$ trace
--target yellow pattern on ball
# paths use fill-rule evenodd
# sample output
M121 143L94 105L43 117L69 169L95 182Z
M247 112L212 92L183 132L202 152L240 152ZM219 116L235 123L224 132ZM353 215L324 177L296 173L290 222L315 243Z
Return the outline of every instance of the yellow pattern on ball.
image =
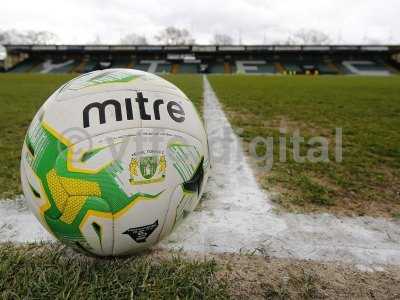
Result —
M87 196L71 196L68 200L67 204L63 213L61 217L60 216L60 220L68 224L71 224L74 220L85 203L86 201Z
M68 178L64 177L59 177L63 187L70 196L75 195L79 195L79 196L83 195L90 196L101 196L101 192L98 183L77 179Z
M79 179L68 178L57 175L55 169L51 169L46 176L51 194L54 200L58 210L62 213L60 220L68 224L72 223L85 203L88 196L101 196L101 191L98 183Z
M53 199L54 199L57 209L61 212L63 211L67 202L69 196L65 190L64 189L59 179L59 177L56 173L55 169L51 169L47 174L46 177L51 194Z

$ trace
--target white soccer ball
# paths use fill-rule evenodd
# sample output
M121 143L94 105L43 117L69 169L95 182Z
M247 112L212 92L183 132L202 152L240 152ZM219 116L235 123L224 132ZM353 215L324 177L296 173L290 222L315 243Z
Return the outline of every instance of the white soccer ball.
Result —
M53 93L36 114L28 130L23 147L21 161L21 174L22 186L28 205L39 221L59 240L83 252L103 256L131 254L152 246L172 231L182 218L194 209L199 202L210 168L207 138L201 119L192 103L181 90L167 81L155 75L131 69L109 69L85 74L70 81Z

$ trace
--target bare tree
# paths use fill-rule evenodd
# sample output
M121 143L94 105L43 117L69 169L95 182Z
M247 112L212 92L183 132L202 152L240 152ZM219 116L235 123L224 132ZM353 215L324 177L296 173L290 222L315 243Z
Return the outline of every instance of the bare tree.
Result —
M300 29L300 30L296 32L291 36L289 36L289 37L285 43L286 44L292 45L296 44L315 45L321 45L328 44L332 42L331 38L328 35L321 31L313 29Z
M102 45L103 43L101 39L99 34L96 34L95 39L91 41L89 41L89 44L94 45Z
M147 39L145 36L136 34L135 33L131 33L131 34L126 35L120 40L121 44L134 45L146 45L148 44Z
M226 34L214 34L213 39L213 43L216 45L232 45L234 42L232 37Z
M385 44L383 40L378 38L374 38L366 36L364 36L363 39L363 44L372 45L381 45Z
M0 44L16 44L20 43L19 38L19 33L14 30L1 30L0 33Z
M8 30L0 31L0 44L49 44L57 42L57 37L54 33L46 31L27 31L23 32L12 29Z
M57 37L54 33L46 31L29 31L26 33L27 39L31 44L46 44L55 43L56 39L57 41Z
M182 45L193 44L195 41L190 32L186 29L181 29L174 27L170 26L161 31L159 34L155 36L155 39L159 42L163 44L172 45Z

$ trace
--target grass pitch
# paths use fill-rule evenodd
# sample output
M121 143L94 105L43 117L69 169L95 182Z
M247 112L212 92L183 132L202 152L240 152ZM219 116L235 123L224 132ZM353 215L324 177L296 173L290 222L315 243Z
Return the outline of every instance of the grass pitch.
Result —
M28 245L0 245L0 299L246 299L397 299L400 292L400 268L389 268L384 271L372 272L364 272L357 270L352 266L333 264L326 264L310 261L297 261L281 259L273 259L259 255L233 254L212 255L208 260L178 253L169 253L161 251L151 252L136 257L107 259L97 259L82 256L58 244Z
M0 299L147 299L227 299L226 281L216 278L217 265L214 260L185 260L176 255L168 258L155 255L143 255L129 258L111 259L96 259L81 256L70 251L62 246L49 244L45 245L34 245L20 246L6 245L0 246Z
M162 76L166 79L180 88L186 94L188 98L192 100L193 103L200 115L202 115L203 111L203 81L201 75L192 75L186 74L188 75L170 75Z
M209 76L210 81L224 107L233 126L243 130L242 136L247 144L257 137L274 137L274 163L271 171L257 168L260 181L264 188L276 190L282 194L276 201L292 211L326 211L349 214L397 217L400 213L400 77L353 77L331 76L311 77L307 76L285 77L245 76ZM322 136L329 142L329 162L312 163L307 160L303 163L295 162L290 138L296 129L309 141L311 137ZM343 162L336 162L334 156L335 130L338 127L342 128L343 153ZM279 162L279 137L287 137L287 162ZM303 156L312 146L302 143L299 151ZM266 148L259 145L257 151L262 155ZM280 133L279 127L286 127L286 133Z
M27 129L36 112L45 100L61 85L72 78L74 76L68 75L30 75L8 74L0 74L0 198L9 198L21 193L20 184L19 166L20 160L20 154L24 137Z
M332 264L272 259L268 257L241 255L224 255L208 260L195 260L163 253L148 253L137 257L114 259L97 259L84 257L69 250L58 244L28 245L0 244L0 299L34 298L47 299L107 299L111 298L158 299L193 299L256 298L279 299L332 298L396 298L399 294L400 279L398 269L381 272L360 272L351 267L343 267ZM395 170L398 166L398 135L399 123L398 78L373 79L359 78L277 78L232 76L228 77L212 77L211 81L235 125L244 128L243 136L248 142L252 136L277 133L277 123L284 119L290 130L299 125L303 133L331 136L330 129L340 121L344 124L344 142L351 147L344 152L344 161L350 152L352 159L345 166L322 165L315 168L308 165L297 167L293 164L281 165L270 174L262 174L261 180L267 187L280 186L282 190L295 192L296 198L286 194L281 203L300 208L334 204L327 208L339 207L341 196L330 191L332 187L343 189L340 184L325 186L325 179L335 173L351 180L350 187L344 186L345 191L357 191L357 187L364 189L369 180L373 182L376 175L363 176L376 166L382 166L395 180L388 183L386 175L379 181L384 193L393 192L399 177ZM19 158L21 145L27 128L36 111L47 97L60 85L74 76L67 75L18 75L6 74L0 77L0 198L12 197L20 193L19 180ZM183 76L165 76L181 88L192 100L200 111L202 107L202 80L200 76ZM393 213L397 207L393 199L387 201L385 197L376 200L360 199L359 203L387 203ZM346 122L358 124L351 132L346 128ZM299 184L294 176L299 176L299 182L311 182L312 186ZM387 133L386 138L373 138L383 132ZM364 98L355 94L360 91L365 95L366 103L362 102ZM323 179L315 184L315 173ZM370 189L378 194L379 190L373 185ZM321 201L327 197L328 202L315 201L319 196ZM358 133L360 128L365 130L363 134ZM384 182L388 188L388 192L383 188ZM361 156L355 154L357 148ZM346 134L353 138L347 140ZM328 86L331 91L325 91Z

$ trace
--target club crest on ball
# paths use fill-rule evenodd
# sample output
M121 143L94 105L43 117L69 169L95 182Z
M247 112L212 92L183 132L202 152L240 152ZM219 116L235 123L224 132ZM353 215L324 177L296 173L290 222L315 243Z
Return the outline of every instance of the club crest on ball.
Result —
M131 176L129 182L133 185L146 184L158 182L165 180L166 170L166 161L164 153L154 153L150 155L138 156L132 156L129 166L130 176Z

